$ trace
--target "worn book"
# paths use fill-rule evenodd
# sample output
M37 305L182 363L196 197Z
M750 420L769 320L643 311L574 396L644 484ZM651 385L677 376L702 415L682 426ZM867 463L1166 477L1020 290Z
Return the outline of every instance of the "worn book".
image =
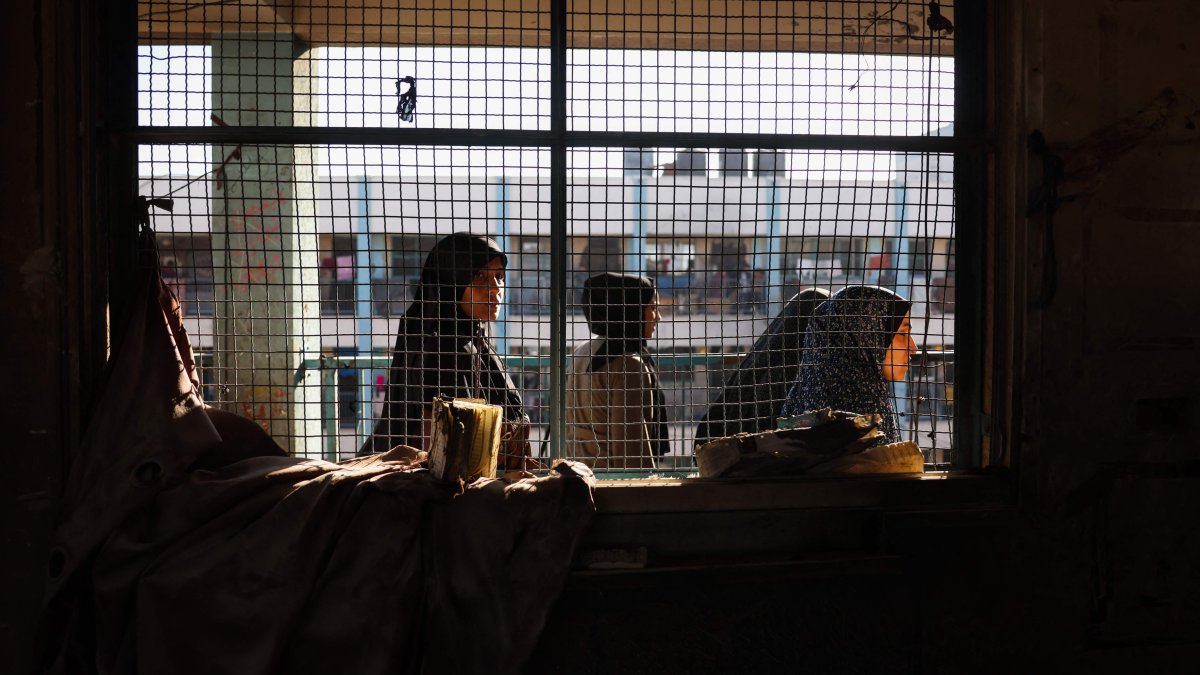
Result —
M433 401L431 440L429 456L429 469L437 479L470 482L481 477L494 478L496 474L498 449L501 435L502 408L477 399L457 398L438 396Z

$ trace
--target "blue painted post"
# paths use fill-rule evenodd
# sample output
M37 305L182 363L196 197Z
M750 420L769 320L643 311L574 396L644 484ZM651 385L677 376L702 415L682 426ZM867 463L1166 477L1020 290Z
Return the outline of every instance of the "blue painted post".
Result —
M332 361L327 367L323 367L320 371L320 378L322 389L326 396L322 404L322 419L324 426L324 459L331 462L338 462L338 436L337 369Z
M777 315L781 310L784 299L782 295L782 279L781 226L779 214L779 193L778 178L770 177L766 181L767 227L766 258L765 282L768 288L767 309L767 315L772 317Z
M644 179L640 177L634 179L632 190L632 228L624 263L625 270L630 273L637 274L643 274L647 273L646 256L646 192Z
M370 220L370 177L361 175L356 203L355 288L356 344L358 356L369 357L373 352L372 291L373 266L371 253ZM374 385L374 371L368 367L359 370L359 384L355 450L373 430L372 408Z
M906 199L907 195L907 187L905 181L901 178L897 178L894 186L896 202L895 209L896 230L895 257L896 275L895 290L902 294L911 293L912 273L911 247L908 238L907 209Z
M497 205L496 210L496 218L495 237L500 248L509 258L511 264L516 261L516 256L510 245L508 234L508 188L506 178L502 176L497 179L496 192ZM501 356L509 354L509 346L507 336L507 324L509 305L509 293L505 292L493 331L493 339L497 351Z

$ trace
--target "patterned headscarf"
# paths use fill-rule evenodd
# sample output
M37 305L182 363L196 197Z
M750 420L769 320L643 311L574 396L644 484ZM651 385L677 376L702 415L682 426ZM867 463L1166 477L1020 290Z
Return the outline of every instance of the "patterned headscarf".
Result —
M782 410L783 415L788 416L826 407L858 413L876 413L882 416L881 428L890 443L900 441L899 427L882 366L887 349L912 305L909 301L889 290L873 286L851 286L840 290L815 309L809 321L804 344L804 355L797 379Z
M714 401L697 426L696 447L714 439L742 432L753 433L774 429L782 406L792 385L796 380L801 361L803 345L809 317L816 307L831 296L829 292L819 288L808 288L793 296L752 346L750 351L730 377L721 393Z

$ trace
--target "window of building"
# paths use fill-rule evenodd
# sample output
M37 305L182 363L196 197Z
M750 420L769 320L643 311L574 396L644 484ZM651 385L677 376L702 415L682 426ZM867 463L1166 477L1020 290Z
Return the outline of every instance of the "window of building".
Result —
M327 235L319 237L319 269L318 278L321 308L321 314L330 316L353 315L355 309L356 271L354 243L353 237L346 235Z
M129 137L138 143L140 194L175 198L177 209L152 214L168 279L180 294L198 346L208 354L216 404L243 410L248 402L271 399L266 427L296 454L337 458L353 454L376 424L395 331L413 299L427 253L441 237L460 230L491 236L508 256L505 299L490 332L533 421L535 449L570 456L566 435L569 355L592 337L580 308L587 277L608 271L646 275L658 289L664 319L646 345L658 364L671 446L653 470L686 477L694 472L695 427L751 345L794 294L809 287L882 286L910 300L916 352L906 377L889 388L902 435L923 447L927 468L970 467L978 458L979 308L965 300L981 296L979 272L956 276L957 255L979 255L979 220L973 180L981 121L977 97L963 79L983 76L978 57L958 43L964 33L930 29L931 6L947 21L978 21L975 13L958 16L954 2L695 3L666 16L599 0L467 9L406 3L389 10L333 4L265 14L253 3L222 3L222 10L184 0L146 2L138 19L139 126Z

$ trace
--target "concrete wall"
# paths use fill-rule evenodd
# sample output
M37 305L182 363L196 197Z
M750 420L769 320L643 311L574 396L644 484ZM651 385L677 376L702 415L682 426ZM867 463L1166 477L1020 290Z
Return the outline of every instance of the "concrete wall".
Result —
M1200 119L1200 16L1194 3L1180 0L1084 2L1043 2L1042 61L1029 63L1028 126L1042 129L1064 161L1065 176L1058 191L1062 204L1053 218L1058 256L1057 294L1046 309L1027 309L1025 420L1014 437L1022 484L1023 514L1034 526L1026 530L1049 555L1043 563L1018 550L1027 587L1044 589L1032 598L1056 611L1030 627L1065 633L1056 648L1073 657L1072 663L1109 672L1149 672L1151 663L1200 664L1200 550L1189 515L1199 513L1196 379L1200 372L1200 285L1191 253L1200 242L1200 196L1195 187L1200 171ZM1045 216L1032 219L1024 258L1030 277L1041 279L1040 245L1034 243L1045 227ZM1025 303L1039 297L1031 281Z
M780 181L777 234L792 237L898 237L896 202L904 195L909 221L924 220L919 231L910 223L906 236L952 237L954 217L950 182L931 183L926 196L914 175L901 173L894 181L856 182L848 181ZM646 232L648 237L755 237L769 234L765 180L734 178L647 178L645 190ZM429 176L410 178L375 176L371 178L372 232L441 235L460 230L487 231L495 227L497 207L496 177ZM633 185L627 180L588 180L570 184L570 236L626 235L632 231ZM151 213L152 225L157 233L209 234L216 207L205 180L189 183L184 178L142 178L141 189L147 194L174 193L174 211ZM548 178L509 177L507 209L511 235L549 236L549 191ZM354 230L353 208L358 198L358 177L321 177L314 182L318 233L348 233ZM904 193L898 192L896 180L905 180Z
M72 451L76 450L96 386L103 374L105 354L105 240L109 224L95 218L98 183L94 119L96 84L90 67L100 37L89 28L90 3L24 1L5 4L0 59L11 72L5 76L6 101L0 114L3 143L0 179L0 314L7 325L0 350L0 367L5 383L0 399L0 427L7 433L3 451L5 469L0 472L0 673L22 673L28 671L56 504Z
M603 545L648 545L651 560L687 567L673 572L589 573L572 577L532 667L544 672L853 672L857 673L1194 672L1200 663L1200 542L1193 522L1200 511L1196 380L1200 366L1200 282L1193 253L1200 241L1200 14L1189 0L995 2L989 111L994 152L989 172L987 359L993 366L986 393L992 436L988 451L1001 481L1015 489L1008 504L939 505L868 499L831 510L794 509L786 517L758 510L754 497L682 521L649 507L598 516L591 542ZM1039 128L1065 164L1053 226L1057 263L1055 296L1045 293L1045 211L1026 218L1027 205L1043 191L1041 159L1027 152L1027 136ZM703 548L704 537L728 542L719 555ZM757 566L727 564L740 558L766 560ZM770 556L758 548L766 540L778 543ZM830 542L818 536L831 531L847 536ZM744 539L729 538L732 531L751 531Z

